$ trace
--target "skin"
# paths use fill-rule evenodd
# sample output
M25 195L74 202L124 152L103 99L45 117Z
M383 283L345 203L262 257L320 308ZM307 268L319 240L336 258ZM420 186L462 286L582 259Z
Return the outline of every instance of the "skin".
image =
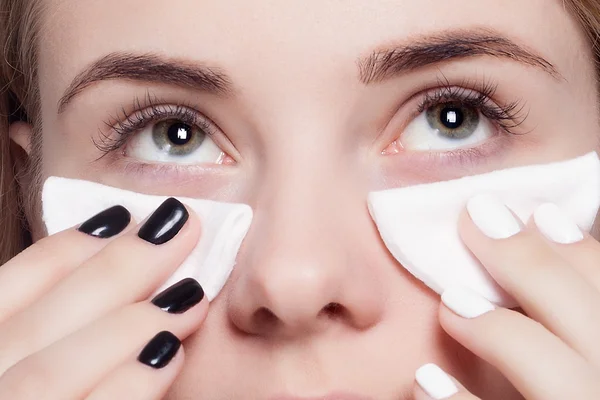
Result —
M598 116L595 80L589 45L559 1L410 1L238 1L158 3L151 6L138 0L91 2L47 0L39 60L43 129L42 174L85 179L146 193L196 197L251 204L256 216L239 254L236 268L202 324L206 305L165 322L159 313L148 318L146 330L130 339L108 364L126 363L154 332L170 327L185 339L185 364L181 355L163 372L154 392L158 399L170 385L166 399L266 399L275 395L320 396L343 390L378 399L403 399L424 394L415 388L414 371L428 361L442 366L475 395L488 399L521 399L513 384L529 399L542 398L514 372L522 360L509 356L515 332L492 312L478 320L463 320L441 305L439 297L409 275L387 252L364 205L368 191L450 179L520 165L568 159L597 149ZM523 135L505 135L485 157L452 158L399 149L393 145L414 117L418 97L444 80L455 86L482 81L498 85L492 100L500 104L521 100L527 117L515 130ZM221 127L220 145L230 158L230 164L163 167L117 153L103 158L93 142L111 119L150 92L167 104L190 103ZM382 48L436 32L483 27L494 30L549 60L560 77L513 60L483 56L452 61L414 70L370 86L359 82L356 60ZM76 75L102 56L117 51L153 52L171 58L216 66L228 74L237 90L229 98L158 83L109 80L90 86L75 97L61 114L56 109L61 97ZM76 299L93 284L66 271L49 276L22 306L26 309L35 298L40 305L51 288ZM67 264L73 268L108 247L72 231L46 245L60 255L83 245L90 246ZM12 358L13 372L0 383L16 385L38 361L59 353L27 348ZM130 280L121 289L135 291L134 299L119 294L114 306L89 316L101 322L144 298L151 288ZM544 255L550 246L517 238L503 249L484 248L481 258L486 267L495 257L517 248ZM104 384L117 391L125 384L117 378L103 382L107 364L92 371L82 386ZM33 129L22 123L13 125L10 137L28 151ZM519 285L507 284L505 288L520 298L539 282L527 275ZM191 239L179 237L159 254L173 255ZM23 273L4 279L4 287L16 288L30 277ZM46 235L37 215L29 215L36 241ZM99 335L110 335L112 325L102 322L90 328ZM77 323L67 322L55 335L68 338ZM20 320L21 307L14 307L0 322ZM156 283L177 265L157 265ZM488 243L482 234L471 233L469 247ZM547 293L541 293L524 312L539 309ZM70 317L48 310L49 325ZM122 371L137 380L135 359ZM556 381L552 371L529 382ZM112 264L122 263L123 253L108 253ZM561 362L560 351L551 346L543 349ZM58 282L69 277L79 284L59 288ZM19 267L38 260L34 257L13 261ZM509 261L493 264L499 277ZM17 363L27 354L42 354L26 363ZM333 302L341 305L333 316L326 307ZM536 265L534 257L518 260L526 265ZM20 335L33 328L22 321ZM498 331L494 337L469 333ZM73 352L72 338L62 345ZM589 380L578 383L591 391ZM14 298L27 297L21 292L12 292ZM474 227L467 217L463 225Z

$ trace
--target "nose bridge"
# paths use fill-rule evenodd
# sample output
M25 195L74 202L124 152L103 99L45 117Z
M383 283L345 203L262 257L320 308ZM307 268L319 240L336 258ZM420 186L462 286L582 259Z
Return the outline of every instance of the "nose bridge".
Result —
M314 165L305 164L301 166L282 168L276 182L270 190L266 191L259 207L263 208L267 231L272 231L273 237L280 240L291 236L299 246L304 247L307 240L312 242L316 235L324 235L333 221L333 204L335 204L336 191L343 191L343 187L332 188L328 177L329 173L323 168L314 168Z
M339 243L335 240L339 219L335 208L336 198L344 189L342 187L332 188L329 173L322 168L318 170L301 166L304 171L293 171L294 167L283 168L280 172L286 176L280 176L272 190L266 191L257 211L257 229L260 234L263 251L258 257L262 260L254 266L256 278L265 289L270 292L271 301L276 302L285 296L278 296L277 292L285 288L305 297L314 295L312 291L328 288L331 293L332 288L328 281L335 275L335 265L340 263L344 253L338 250Z
M277 168L270 166L263 179L255 201L255 219L236 268L237 277L230 303L230 314L235 324L243 330L255 333L284 332L289 335L305 333L326 325L333 309L350 325L365 327L378 318L379 303L373 298L369 282L374 282L354 255L359 253L350 239L349 228L358 229L366 221L358 215L367 211L359 195L339 171L344 170L330 161L323 161L323 155L316 151L296 157L282 158ZM278 328L265 323L265 313Z
M345 168L340 165L340 158L331 157L335 144L322 138L332 135L320 135L317 127L302 126L298 120L295 130L287 134L285 139L273 142L267 152L269 156L262 167L262 176L255 203L257 218L255 222L267 236L260 240L276 241L286 246L275 246L282 252L297 252L298 259L309 256L306 251L307 247L315 249L317 236L321 236L325 239L335 223L336 205L341 203L338 197L343 195L345 190L342 172Z

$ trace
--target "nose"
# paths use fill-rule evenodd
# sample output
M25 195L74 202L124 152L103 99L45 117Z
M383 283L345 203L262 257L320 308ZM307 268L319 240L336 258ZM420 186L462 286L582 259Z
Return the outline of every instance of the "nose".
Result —
M363 194L349 193L350 187L322 177L300 185L297 179L284 179L273 186L278 189L270 191L259 199L255 208L255 219L238 258L238 264L234 272L228 305L229 318L237 328L249 334L290 338L322 332L335 327L363 330L375 325L382 315L385 296L375 255L376 249L370 249L368 244L377 243L376 231L368 214Z

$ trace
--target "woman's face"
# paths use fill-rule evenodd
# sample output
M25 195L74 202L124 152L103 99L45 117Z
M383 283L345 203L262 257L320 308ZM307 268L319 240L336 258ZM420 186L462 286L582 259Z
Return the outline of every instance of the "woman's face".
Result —
M365 202L368 191L457 178L513 166L571 158L598 148L598 120L595 78L589 49L578 27L559 0L453 0L288 1L244 0L153 2L134 0L46 0L39 53L43 128L43 174L86 179L141 192L250 203L256 215L229 282L217 298L202 329L185 342L187 365L167 399L268 399L277 396L321 396L344 392L376 399L406 399L413 384L414 371L427 361L439 364L487 400L517 397L503 377L444 335L437 321L438 297L411 276L388 254L369 216Z

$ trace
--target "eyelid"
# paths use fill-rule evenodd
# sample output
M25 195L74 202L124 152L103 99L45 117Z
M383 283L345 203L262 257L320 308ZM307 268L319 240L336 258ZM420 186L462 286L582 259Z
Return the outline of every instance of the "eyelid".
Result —
M523 98L511 97L510 93L501 90L504 86L498 85L496 80L483 77L479 78L468 78L454 77L449 79L443 74L438 76L436 80L418 84L418 88L409 95L405 95L398 103L391 117L373 142L374 157L383 156L396 157L392 154L386 154L386 150L395 142L400 140L402 135L408 126L428 108L434 105L436 99L439 105L444 102L440 100L446 97L446 102L464 103L465 96L471 100L466 102L478 105L478 110L496 129L497 139L510 139L510 137L524 135L531 131L520 127L526 120L528 116L527 103ZM400 157L406 158L409 152ZM486 149L492 147L483 145ZM481 111L481 104L485 106ZM451 155L444 152L445 156ZM475 151L470 151L471 155Z
M491 119L494 124L505 130L512 130L525 122L528 114L525 110L526 102L521 99L499 101L496 94L498 86L493 80L485 79L474 79L450 80L443 75L431 84L421 86L418 91L400 102L388 123L384 127L376 142L384 141L384 147L397 138L412 121L428 108L437 104L454 101L477 107L487 106L489 112L482 113L486 118ZM501 124L492 119L500 120Z
M138 131L146 127L151 124L171 119L177 119L189 125L195 125L206 131L209 136L212 136L221 130L209 119L199 112L184 105L164 104L154 104L147 107L135 111L113 125L112 128L116 133L124 135L129 134L129 131Z
M525 120L528 115L523 115L525 104L522 100L516 100L503 105L493 100L498 86L489 83L485 83L474 88L468 88L464 86L450 85L439 87L426 91L417 109L416 116L428 109L435 106L446 103L459 103L465 106L475 108L486 118L509 134L515 134L514 129L519 127Z
M192 105L186 103L163 101L148 93L142 102L138 97L133 102L133 111L129 112L122 108L118 115L105 122L110 134L101 133L101 143L94 141L95 145L103 154L100 158L118 150L123 151L131 137L143 129L153 124L170 119L178 119L190 125L197 126L201 129L221 148L223 152L237 161L241 158L239 152L216 123Z

